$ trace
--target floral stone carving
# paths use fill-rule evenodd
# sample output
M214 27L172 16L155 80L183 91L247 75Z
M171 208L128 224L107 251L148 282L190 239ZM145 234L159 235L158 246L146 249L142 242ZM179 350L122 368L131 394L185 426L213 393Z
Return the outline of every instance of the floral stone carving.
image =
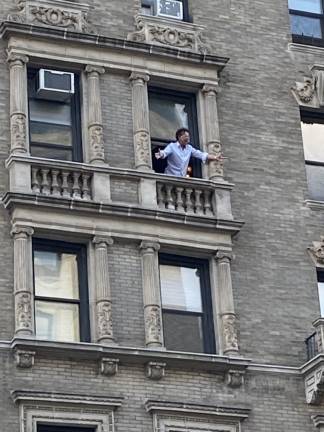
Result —
M127 39L138 42L142 42L164 46L173 47L179 49L187 50L203 54L207 54L210 50L206 42L203 38L202 33L204 27L185 22L180 22L172 23L170 20L159 17L138 15L135 20L136 31L128 34Z
M144 311L145 317L145 328L147 336L146 344L155 343L161 343L161 321L160 308L157 306L147 306Z

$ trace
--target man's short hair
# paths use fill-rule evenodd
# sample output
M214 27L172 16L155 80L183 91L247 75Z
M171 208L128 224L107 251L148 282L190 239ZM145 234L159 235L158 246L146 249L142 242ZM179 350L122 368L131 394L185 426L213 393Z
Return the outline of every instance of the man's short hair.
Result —
M184 133L188 132L186 133L190 133L190 131L186 128L180 128L176 131L175 136L178 141L179 137L181 137Z

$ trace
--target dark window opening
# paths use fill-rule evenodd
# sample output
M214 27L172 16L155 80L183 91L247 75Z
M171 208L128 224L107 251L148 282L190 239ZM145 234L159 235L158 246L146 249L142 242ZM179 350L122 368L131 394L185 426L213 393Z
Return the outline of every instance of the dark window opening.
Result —
M324 23L324 17L323 0L288 0L292 36L294 42L315 45L323 45Z
M301 111L301 126L305 159L305 163L308 186L309 194L310 198L315 200L324 201L324 112L320 112L319 110Z
M75 161L82 162L81 131L80 99L79 84L79 78L78 74L73 73L74 85L74 93L69 94L65 92L69 86L69 74L54 75L46 74L44 78L44 86L51 87L52 91L43 92L39 91L39 69L32 69L31 67L28 71L28 90L30 151L32 156L60 160ZM59 83L61 92L56 93L53 89ZM62 95L67 96L62 99Z
M176 130L182 127L188 128L190 132L191 145L199 150L199 140L197 120L196 98L194 94L185 93L154 88L149 88L149 111L150 129L152 148L152 162L154 171L158 173L164 173L167 163L167 159L161 159L157 160L154 155L160 149L162 150L169 142L176 141L175 136ZM201 161L192 157L189 163L187 175L191 177L197 177L201 178Z
M47 425L43 424L45 425L37 425L37 432L95 432L96 428L91 427L75 426L65 426Z
M59 242L36 239L33 242L33 263L36 337L43 340L51 340L73 342L90 342L88 291L87 282L87 259L85 246Z
M203 353L215 353L215 341L213 325L209 271L208 261L204 260L172 255L160 254L159 258L160 270L160 278L164 342L167 350Z

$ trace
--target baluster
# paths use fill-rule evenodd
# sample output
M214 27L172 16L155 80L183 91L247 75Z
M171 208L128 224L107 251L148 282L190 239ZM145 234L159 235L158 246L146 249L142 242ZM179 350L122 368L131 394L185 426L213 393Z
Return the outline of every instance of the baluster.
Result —
M194 190L190 188L186 188L185 191L185 202L186 212L189 213L193 213L193 205L191 199L191 195L193 191Z
M73 178L72 193L72 197L75 198L81 198L81 192L79 182L80 173L76 172L73 172Z
M157 183L157 203L159 208L164 209L166 208L165 204L163 190L162 192L163 184L161 183Z
M60 187L58 181L59 170L55 169L53 169L52 172L52 195L55 196L60 196L61 194Z
M37 194L38 193L40 193L40 184L38 180L38 174L39 168L32 167L32 191Z
M62 196L65 197L69 198L71 197L71 193L70 193L68 180L69 172L65 171L62 171Z
M201 199L202 190L196 189L194 191L195 204L194 202L195 208L195 213L199 215L202 214L203 214Z
M182 193L184 189L183 187L176 187L176 207L177 211L182 212L184 212L184 204L182 196Z
M86 173L83 173L81 179L82 177L82 188L81 186L82 192L82 198L85 200L90 200L91 198L90 194L90 190L88 182L89 181L90 175Z
M173 185L166 184L166 206L168 210L174 210L175 208L174 204L174 200L172 194Z
M211 206L211 191L207 189L205 189L203 194L204 198L204 212L206 216L212 216L213 214L213 212Z
M42 178L41 183L41 193L45 195L50 195L50 184L48 179L48 175L50 171L49 169L44 169L44 168L40 170Z

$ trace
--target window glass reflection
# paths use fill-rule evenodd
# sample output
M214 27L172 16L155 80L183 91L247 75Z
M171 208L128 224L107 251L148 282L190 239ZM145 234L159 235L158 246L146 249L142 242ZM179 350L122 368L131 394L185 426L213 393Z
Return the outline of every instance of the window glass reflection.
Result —
M30 114L30 120L35 121L50 123L65 125L71 125L71 108L70 104L64 103L53 102L44 100L35 100L31 99L29 102Z
M201 291L199 274L197 269L185 267L165 265L160 265L161 290L162 304L163 308L168 309L197 312L202 312L202 308Z
M72 132L70 126L58 125L51 125L43 123L35 122L30 122L30 127L31 141L35 143L42 143L60 145L68 146L72 146Z
M304 148L305 160L311 161L324 162L324 123L309 123L301 122L301 126L303 141Z
M318 38L322 38L321 24L319 18L314 18L297 15L290 15L291 29L292 34L311 37Z
M202 317L194 315L183 315L165 312L163 314L163 322L165 345L168 350L191 352L204 352L204 348L202 324Z
M320 201L324 201L324 166L319 166L306 164L306 171L308 186L309 194L311 199Z
M298 10L307 12L318 13L322 13L322 7L321 0L288 0L288 5L290 9Z
M78 299L79 295L78 289L79 283L78 278L77 257L73 254L61 253L35 250L34 253L34 267L35 289L35 296L71 299Z

